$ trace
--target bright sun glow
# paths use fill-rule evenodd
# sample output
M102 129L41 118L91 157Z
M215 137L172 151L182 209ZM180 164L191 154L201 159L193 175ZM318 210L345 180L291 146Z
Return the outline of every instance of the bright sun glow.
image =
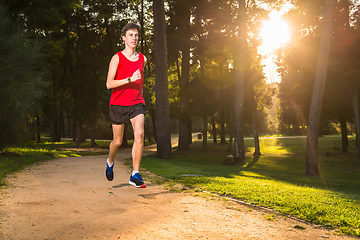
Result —
M290 34L288 26L286 22L281 19L281 15L277 12L273 12L269 15L270 19L268 21L264 22L261 30L261 34L260 35L263 41L263 43L259 48L260 53L265 54L269 54L274 50L275 50L280 47L287 42L290 38Z
M290 10L294 6L291 4L284 4L280 11L272 10L269 15L269 20L263 23L261 30L260 36L263 42L261 46L258 49L259 53L263 56L264 72L266 78L268 83L275 82L280 82L281 80L279 75L276 71L277 67L274 61L274 51L286 44L290 39L290 33L289 28L286 22L281 19L282 15Z

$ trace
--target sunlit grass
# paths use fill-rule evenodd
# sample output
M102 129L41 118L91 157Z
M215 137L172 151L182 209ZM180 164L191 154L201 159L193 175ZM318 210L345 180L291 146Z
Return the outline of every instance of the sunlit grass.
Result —
M49 140L42 139L41 143L37 143L33 142L30 144L29 143L29 147L34 148L54 149L63 148L76 148L76 142L68 140L64 140L60 142L53 142ZM96 148L102 148L107 149L110 143L110 141L95 141L96 145L97 145ZM80 148L93 148L91 145L91 141L85 141L87 142L82 142L79 147Z
M67 148L77 148L76 143L76 142L69 140L64 140L60 142L55 142L44 140L43 139L41 143L31 143L30 147L34 147L50 149ZM87 140L88 141L80 143L79 149L80 148L91 148L104 149L108 149L111 141L109 140L95 140L96 146L91 146L91 141ZM147 146L156 143L154 142L145 141L145 146ZM133 142L133 140L128 140L127 142L129 146L132 146Z
M267 150L267 152L265 153L272 155L279 155L288 154L290 153L288 149L286 149L281 146L266 146ZM250 147L247 149L251 152L255 152L255 147ZM266 147L264 146L260 146L260 150L262 147Z
M82 156L78 154L74 154L74 151L62 150L55 150L57 149L52 150L41 148L34 149L32 148L18 148L12 147L14 148L7 148L2 152L5 152L17 154L21 156L38 156L42 154L55 157L56 158L63 157L67 157L75 155L78 156Z
M4 178L7 174L15 172L30 166L36 163L57 158L74 157L79 157L100 154L95 152L80 151L74 150L64 150L64 148L72 148L74 143L69 141L59 142L52 142L44 141L41 143L32 143L25 147L10 147L3 150L0 154L0 185L5 185ZM105 146L109 143L99 143Z
M35 145L65 145L69 143L71 141L63 141L59 142L45 141L44 140L40 143L32 143Z
M341 137L320 137L319 142L320 177L309 177L305 175L305 158L306 138L261 139L261 157L252 156L254 149L253 140L245 140L247 163L243 166L238 165L228 166L222 162L229 153L226 152L227 145L209 143L207 152L201 152L201 142L196 142L192 144L189 152L177 151L173 152L173 160L158 159L154 156L148 156L143 159L142 166L148 170L162 177L174 186L178 183L189 187L197 191L207 191L244 200L251 203L271 208L277 211L294 216L312 223L330 228L335 228L344 233L360 236L360 168L354 136L349 138L349 153L343 153L339 150L341 146ZM192 177L186 177L186 174L193 174Z

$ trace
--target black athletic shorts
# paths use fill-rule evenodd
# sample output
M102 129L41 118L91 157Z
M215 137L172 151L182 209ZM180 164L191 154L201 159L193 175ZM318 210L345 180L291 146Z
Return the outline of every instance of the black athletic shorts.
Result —
M130 120L140 114L144 114L145 116L146 112L145 105L143 104L136 104L138 105L126 106L111 105L109 111L109 117L112 123L113 124L117 125L124 124L131 124Z

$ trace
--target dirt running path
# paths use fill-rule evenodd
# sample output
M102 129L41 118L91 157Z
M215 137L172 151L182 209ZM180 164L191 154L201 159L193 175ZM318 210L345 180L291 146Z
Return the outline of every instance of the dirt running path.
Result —
M337 236L332 232L299 222L278 216L272 221L269 213L260 211L216 197L206 196L195 196L191 194L170 192L159 185L149 182L146 189L137 189L128 184L129 170L121 159L130 157L130 148L119 151L114 169L115 177L114 182L109 182L105 179L104 174L106 155L85 157L63 158L40 164L8 178L8 186L0 190L1 204L0 239L62 239L66 240L81 239L278 239L355 239L347 236ZM304 226L305 230L294 228L295 225ZM151 147L146 149L151 152Z

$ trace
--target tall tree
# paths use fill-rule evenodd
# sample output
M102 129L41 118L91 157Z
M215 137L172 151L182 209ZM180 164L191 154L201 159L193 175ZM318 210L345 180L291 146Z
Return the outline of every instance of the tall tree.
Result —
M315 77L315 81L311 103L308 126L307 146L306 153L306 174L308 175L315 176L319 175L318 164L318 141L321 111L327 70L329 55L331 39L332 28L335 5L336 0L326 0L325 2L324 11L323 28L321 33L320 44L318 55L317 65Z
M178 6L183 8L183 13L184 15L181 22L182 30L182 45L181 49L182 53L181 72L180 79L180 105L179 128L179 141L178 150L188 150L191 143L191 117L189 109L190 101L189 92L190 70L190 33L190 4L188 0L184 1L179 1L180 4Z
M157 157L162 158L171 158L171 138L170 129L169 108L168 89L167 66L166 41L165 26L165 21L164 0L153 0L154 22L154 30L155 60L155 82L156 104L156 120L157 138L156 136L157 144Z
M240 0L239 3L238 28L238 38L239 36L237 51L236 79L235 90L235 99L234 122L235 143L234 154L235 161L241 164L245 164L246 162L245 158L244 135L243 123L244 117L244 81L245 81L244 77L245 51L247 43L246 36L246 19L245 0Z
M354 83L352 86L352 94L351 92L352 98L352 104L354 115L355 121L356 139L356 146L358 146L358 159L360 159L360 121L359 108L358 91L357 85Z

